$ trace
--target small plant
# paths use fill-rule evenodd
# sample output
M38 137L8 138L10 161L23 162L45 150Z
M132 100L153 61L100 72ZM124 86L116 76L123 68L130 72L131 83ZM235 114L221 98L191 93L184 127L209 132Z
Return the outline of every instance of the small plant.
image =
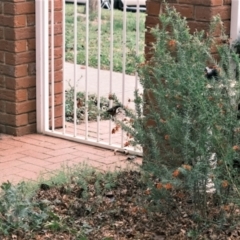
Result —
M89 121L95 121L97 120L97 116L100 116L102 120L103 119L109 119L109 115L106 112L110 105L110 100L102 96L98 99L101 99L98 107L98 100L97 95L95 94L90 94L88 95L88 99L86 102L86 96L84 92L77 92L76 95L76 109L77 123L79 123L85 121L85 115L87 111ZM65 92L65 117L67 122L73 122L74 120L74 98L75 94L74 87L72 87L69 82L70 89ZM114 96L113 103L114 105L115 99L114 101L115 97Z
M144 157L143 168L148 174L149 180L149 189L146 195L151 195L153 202L152 208L157 208L174 219L182 214L181 209L178 209L178 201L190 202L189 208L195 222L201 227L207 222L221 219L222 223L227 221L226 214L223 206L230 204L236 208L240 196L239 167L240 151L239 142L240 124L238 120L239 84L239 59L237 55L232 51L227 43L215 44L213 33L216 27L222 27L220 17L215 17L212 22L208 34L203 31L190 34L189 28L185 19L181 18L180 14L165 4L166 13L160 15L161 26L151 30L157 42L152 47L153 58L148 62L140 65L139 72L140 80L145 92L143 97L135 92L135 112L126 109L126 113L132 120L131 127L122 122L117 123L134 138L129 142L133 145L141 145L144 150ZM211 54L211 49L214 44L217 47L220 59L218 63ZM219 204L219 210L216 214L211 212L211 207ZM223 32L222 39L227 39ZM210 74L212 71L216 77ZM209 67L205 73L206 66Z
M14 187L10 182L6 182L1 185L1 189L2 189L1 193L0 206L0 234L7 235L11 234L11 233L24 231L25 232L36 230L41 228L43 224L48 218L47 210L42 202L32 202L31 199L27 198L25 192L24 193L25 186L24 182L20 183Z

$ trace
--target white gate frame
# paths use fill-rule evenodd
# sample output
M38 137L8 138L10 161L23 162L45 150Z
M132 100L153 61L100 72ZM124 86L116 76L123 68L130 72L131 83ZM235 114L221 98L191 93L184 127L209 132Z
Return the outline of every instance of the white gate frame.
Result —
M110 140L110 144L99 141L99 135L96 141L88 138L85 133L85 137L80 136L76 136L76 117L74 120L74 135L65 134L65 108L64 104L65 100L65 87L63 87L63 132L55 131L54 122L54 110L52 111L51 118L52 130L49 129L49 61L49 17L54 20L54 10L49 14L49 8L54 9L54 0L51 1L50 6L48 0L36 0L35 8L36 16L36 86L37 98L36 109L37 115L36 119L37 123L37 132L48 135L91 145L121 151L127 151L131 154L142 156L142 152L130 148L124 149L123 146L123 136L121 146L111 144L111 137ZM50 54L51 58L51 64L50 68L54 70L54 24L51 24L50 30L51 38L50 36L51 50ZM74 23L75 34L77 31L77 12L76 8L77 4L77 0L74 0L75 9L74 18ZM51 92L54 96L54 71L51 71ZM65 22L63 22L63 46L65 45ZM126 13L125 4L124 9L124 29L126 29ZM75 55L74 64L74 71L76 76L76 56ZM76 53L76 38L76 33L74 39L74 48ZM53 109L54 109L54 97L52 97L51 104ZM63 0L63 15L65 12L65 1ZM76 98L74 101L74 112L76 112ZM63 59L65 59L65 49L63 48ZM63 67L63 85L64 81L64 64ZM98 64L98 71L100 71L100 61ZM88 0L86 4L87 10L89 7ZM111 31L113 31L113 24L111 22ZM123 87L125 78L124 73L123 74ZM124 31L124 41L126 37L126 33ZM75 78L74 86L76 87L76 77ZM88 29L86 35L86 41L88 36ZM113 15L111 13L111 20L113 19ZM112 70L112 66L111 64L110 76ZM86 66L86 77L88 71ZM113 5L111 5L111 10L113 10ZM135 24L139 25L138 20ZM86 59L87 64L88 66L88 59ZM99 42L99 50L100 48L100 40ZM99 51L97 55L101 55ZM101 12L101 5L99 10ZM111 49L111 56L113 50ZM112 33L111 39L113 36L113 32ZM87 20L88 18L88 12L87 14ZM112 42L110 47L112 48ZM126 53L124 53L125 58ZM111 128L111 121L110 126Z
M44 133L44 130L48 128L48 114L43 110L48 109L48 96L45 94L49 92L48 85L44 80L49 78L48 72L49 73L48 45L48 31L44 31L44 29L48 29L48 1L42 0L36 0L35 6L36 20L36 95L37 93L36 100L36 110L37 132L40 133Z
M231 24L230 35L231 43L235 41L236 39L240 37L240 0L232 0L231 11Z

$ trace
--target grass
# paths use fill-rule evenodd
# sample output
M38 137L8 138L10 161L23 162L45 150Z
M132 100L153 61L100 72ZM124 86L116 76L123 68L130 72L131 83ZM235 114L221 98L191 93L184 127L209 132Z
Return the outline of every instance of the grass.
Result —
M127 12L126 31L126 68L125 72L128 74L134 74L136 70L136 21L137 13ZM118 10L114 10L114 14L113 27L114 31L113 48L113 70L117 72L123 72L123 63L122 65L123 57L123 12ZM100 55L101 69L110 70L110 36L111 20L110 11L106 9L102 9L101 14L101 51ZM77 42L77 64L86 65L86 18L84 12L84 6L78 5L77 13L78 11ZM74 61L74 4L66 4L66 27L65 36L66 41L65 45L66 55L66 61L70 62ZM94 67L98 67L98 18L96 14L95 16L90 16L89 23L89 66ZM145 20L145 13L140 12L139 31L139 57L142 62L144 58L144 50L145 28L144 24Z

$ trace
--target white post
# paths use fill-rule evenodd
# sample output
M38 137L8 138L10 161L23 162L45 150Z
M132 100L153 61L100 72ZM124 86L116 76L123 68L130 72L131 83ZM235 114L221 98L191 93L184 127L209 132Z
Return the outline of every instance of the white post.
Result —
M35 5L36 19L36 112L37 132L42 133L45 131L48 126L48 77L49 79L48 72L49 74L48 66L49 62L48 55L48 1L41 0L37 0Z
M231 24L230 35L231 43L235 41L240 35L239 32L240 34L240 1L238 0L232 0L231 11Z

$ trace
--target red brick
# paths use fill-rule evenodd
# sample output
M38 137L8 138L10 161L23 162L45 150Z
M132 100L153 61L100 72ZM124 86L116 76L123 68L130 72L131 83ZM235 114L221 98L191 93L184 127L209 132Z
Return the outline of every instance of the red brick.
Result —
M185 5L174 5L175 9L182 15L180 16L186 17L188 19L193 19L194 17L194 10L193 6L189 5L191 6Z
M36 47L35 46L36 42L35 39L28 39L27 43L28 49L29 50L35 50Z
M6 110L5 105L5 101L0 101L0 112L5 112L5 108Z
M64 0L58 0L54 2L54 7L55 11L63 10L62 9L62 1Z
M6 134L8 134L16 136L22 136L28 134L37 132L36 131L36 124L34 123L35 124L30 124L25 126L19 127L14 127L6 126Z
M3 4L4 3L0 2L0 14L4 13L3 12Z
M14 52L14 53L18 52L22 52L27 50L27 41L25 40L12 41L6 40L0 40L0 49L3 50L10 52Z
M58 11L57 10L54 14L54 25L60 23L64 22L63 21L63 16L62 12Z
M153 27L159 24L160 22L159 23L159 18L156 16L146 16L146 18L145 23L146 27Z
M30 26L36 25L35 24L35 14L30 14L28 15L27 16L27 25Z
M34 61L33 63L29 63L28 66L28 75L32 76L30 75L36 75L36 64Z
M62 35L55 35L54 40L54 47L62 47L63 45L63 39Z
M18 28L6 28L5 31L5 39L8 40L17 40L33 38L35 37L35 27L31 26L32 27Z
M5 81L5 76L1 75L0 76L0 88L5 88L5 84L6 86Z
M29 88L28 91L28 98L29 100L36 99L36 88L35 87L33 88Z
M55 71L54 75L55 73L55 79L54 77L55 82L62 81L63 81L63 71L61 70L57 71Z
M55 59L61 58L62 60L63 55L63 51L62 47L58 47L54 49L54 53Z
M199 30L204 30L205 32L209 31L209 22L205 22L193 21L189 21L188 24L190 28L190 32L192 33L196 31L196 30L201 31Z
M224 5L230 5L232 1L233 0L224 0Z
M5 53L1 51L0 52L0 63L4 63L5 61Z
M63 66L62 58L57 58L59 59L54 59L54 71L57 71L62 70ZM51 73L51 66L52 68L51 63L51 59L49 62L49 67Z
M6 77L6 87L9 89L15 89L28 88L36 86L36 77L34 76L25 76L27 77L16 78Z
M5 16L4 19L4 24L5 26L14 27L25 27L26 25L26 16L24 15L15 15L17 16L13 15L15 16Z
M5 56L5 63L11 65L17 65L27 63L31 63L35 61L35 52L31 51L32 52L13 53L7 53L6 51Z
M12 114L19 114L31 112L36 110L36 101L34 100L30 100L32 101L27 101L19 103L6 102L6 112Z
M7 14L17 14L15 15L19 14L34 13L35 11L35 2L33 1L29 2L22 2L12 3L6 2L4 5L4 13Z
M62 24L58 24L60 23L54 25L54 33L55 35L62 34L62 29L63 31L62 26ZM51 32L51 26L49 26L49 32Z
M161 3L157 2L150 1L146 1L146 11L147 15L149 15L158 16L160 13L161 7Z
M6 126L1 124L0 123L0 132L2 133L6 133ZM1 119L0 122L1 123ZM1 4L1 3L0 2L0 4Z
M218 6L223 4L223 0L178 0L178 3L183 4L199 5L212 6Z
M0 39L3 39L4 34L4 30L3 27L0 27Z
M208 7L198 6L197 6L195 10L196 12L195 11L196 16L196 20L205 21L210 21L212 18L214 16L218 14L219 14L222 20L225 20L230 19L231 15L231 7L229 6L211 7L213 8Z
M56 82L54 85L54 94L58 94L63 92L63 83L61 82ZM51 86L52 85L49 86L50 90L50 95L51 93L51 88L52 90Z
M14 101L15 99L15 91L6 89L0 89L0 92L1 100Z
M55 106L54 109L54 117L56 118L57 117L61 117L62 115L63 109L62 105L58 105L60 106ZM49 109L49 114L51 120L51 115L52 109Z
M59 94L55 94L54 97L54 106L61 105L63 102L63 94L61 93ZM50 95L49 100L49 106L51 107L52 106L51 97Z
M28 97L27 92L27 90L25 89L20 89L15 91L16 93L15 99L17 103L18 102L26 101Z
M36 123L36 112L35 111L33 112L28 113L28 123Z
M16 115L15 118L16 119L14 123L14 126L18 126L16 127L21 126L28 124L28 114L22 114L20 115Z
M1 122L4 124L7 124L13 126L20 126L28 124L28 115L26 114L16 115L6 114L4 113L0 113Z
M15 66L5 65L3 68L3 73L8 76L16 77L20 77L27 76L28 74L28 66L26 65L21 65ZM0 73L1 71L1 65L0 67Z

